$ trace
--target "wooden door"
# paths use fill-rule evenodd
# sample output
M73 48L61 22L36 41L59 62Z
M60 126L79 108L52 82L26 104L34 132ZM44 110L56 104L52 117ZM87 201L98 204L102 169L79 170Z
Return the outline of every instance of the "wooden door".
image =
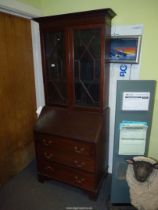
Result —
M0 13L0 173L0 183L4 183L12 176L18 173L22 169L29 163L33 156L33 128L35 121L36 116L35 115L36 104L35 97L35 87L34 82L33 61L32 51L31 32L31 25L29 20L23 18L10 15L4 13Z
M74 76L75 102L76 105L88 107L94 107L98 108L100 105L100 90L102 87L100 89L101 66L101 30L99 27L95 28L96 27L88 28L84 29L75 29L74 32L74 65L74 72L73 76Z
M67 87L66 74L66 61L65 56L66 58L65 41L65 35L63 30L51 31L44 31L43 36L44 39L43 46L45 54L45 62L44 69L45 67L44 76L45 88L46 100L46 104L49 105L53 105L66 106L67 104L67 90L66 85Z

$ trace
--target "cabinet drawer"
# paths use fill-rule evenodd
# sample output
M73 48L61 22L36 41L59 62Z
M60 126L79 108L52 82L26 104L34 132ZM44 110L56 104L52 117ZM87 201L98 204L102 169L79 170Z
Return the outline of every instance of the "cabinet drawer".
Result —
M59 150L65 153L66 152L74 152L72 153L77 154L86 156L93 157L95 153L94 145L90 143L81 142L77 140L73 140L75 141L69 139L63 138L54 137L45 135L41 135L37 137L37 141L39 141L35 143L40 143L42 145L46 147L50 147L55 149L53 150Z
M37 154L40 159L42 159L53 162L61 163L65 165L79 169L81 169L90 172L94 172L95 170L95 160L91 159L93 158L83 157L80 155L72 153L64 153L59 150L60 151L53 149L55 148L47 148L43 147L43 149L40 145L38 146L37 147Z
M39 164L39 173L44 176L46 176L49 178L55 179L59 181L63 181L63 182L77 186L84 189L91 190L95 189L96 185L96 182L95 175L78 170L73 169L59 164L47 162L48 161L41 161L37 164Z

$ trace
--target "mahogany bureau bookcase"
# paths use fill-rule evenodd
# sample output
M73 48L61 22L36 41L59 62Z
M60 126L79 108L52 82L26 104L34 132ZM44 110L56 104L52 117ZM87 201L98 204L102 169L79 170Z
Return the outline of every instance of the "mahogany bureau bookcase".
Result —
M46 106L44 107L34 128L38 178L41 181L52 179L66 183L84 190L92 196L96 196L101 185L103 178L107 173L108 167L108 134L109 118L108 97L109 75L109 65L108 58L111 24L111 20L116 14L110 9L103 9L84 12L36 18L34 20L39 23L41 40L42 61L43 69L44 86Z

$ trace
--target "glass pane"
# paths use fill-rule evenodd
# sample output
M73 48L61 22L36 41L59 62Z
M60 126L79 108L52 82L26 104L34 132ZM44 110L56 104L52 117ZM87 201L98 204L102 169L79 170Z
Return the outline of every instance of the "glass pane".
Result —
M76 30L74 33L74 68L75 94L75 98L76 104L84 106L99 106L99 102L100 70L100 65L101 61L100 58L101 54L100 37L100 30L98 29L90 29L86 30Z
M62 32L46 32L45 35L45 45L46 65L46 85L47 99L47 103L50 104L66 104L66 79L65 60L64 33Z

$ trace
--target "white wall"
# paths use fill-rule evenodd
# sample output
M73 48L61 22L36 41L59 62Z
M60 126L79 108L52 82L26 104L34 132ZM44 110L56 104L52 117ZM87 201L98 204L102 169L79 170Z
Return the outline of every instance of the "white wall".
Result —
M42 14L40 10L31 6L31 5L26 4L19 2L15 0L0 0L0 11L4 11L4 12L20 16L27 18L33 18L31 17L41 16Z
M41 52L40 38L39 29L39 24L37 22L33 21L31 21L32 37L33 54L34 66L35 83L36 95L36 100L37 108L45 105L44 89L43 80L42 69Z
M115 112L116 96L116 92L117 80L135 80L139 79L140 69L140 63L138 64L117 64L113 63L110 67L110 78L109 97L110 117L110 122L109 141L109 173L113 172L112 171L113 151L114 140L115 124ZM121 26L116 25L114 26L112 26L112 36L116 36L123 35L127 36L130 35L142 35L143 33L143 25L119 25ZM127 68L125 73L123 74L121 74L121 69L123 68Z

